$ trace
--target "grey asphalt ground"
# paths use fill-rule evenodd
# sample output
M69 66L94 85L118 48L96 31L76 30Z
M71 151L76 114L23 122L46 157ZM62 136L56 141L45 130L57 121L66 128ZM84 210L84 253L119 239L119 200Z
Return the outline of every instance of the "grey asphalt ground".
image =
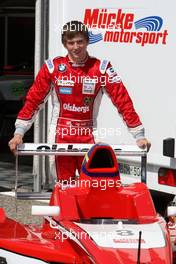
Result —
M40 225L42 222L42 217L38 216L32 216L31 213L31 209L32 205L46 205L46 203L32 200L33 201L23 200L18 200L15 198L10 196L4 195L1 192L0 197L0 207L2 207L4 209L7 216L7 217L18 220L20 222L26 224L36 224Z
M33 201L25 200L18 200L14 197L11 196L11 191L14 191L15 181L15 159L13 155L6 149L1 149L0 154L0 205L5 211L7 216L14 219L26 224L34 223L37 224L42 224L42 217L36 216L31 216L31 209L32 205L45 205L47 204L42 202L31 200ZM19 191L27 192L31 192L33 187L32 163L32 159L28 157L20 160L19 172L19 179L18 181Z

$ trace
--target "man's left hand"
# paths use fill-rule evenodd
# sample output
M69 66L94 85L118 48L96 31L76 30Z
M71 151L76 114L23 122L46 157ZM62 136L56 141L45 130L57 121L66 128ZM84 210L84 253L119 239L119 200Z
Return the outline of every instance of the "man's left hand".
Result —
M136 143L139 148L146 149L147 151L148 152L151 146L151 143L145 138L141 139L138 139L136 142Z

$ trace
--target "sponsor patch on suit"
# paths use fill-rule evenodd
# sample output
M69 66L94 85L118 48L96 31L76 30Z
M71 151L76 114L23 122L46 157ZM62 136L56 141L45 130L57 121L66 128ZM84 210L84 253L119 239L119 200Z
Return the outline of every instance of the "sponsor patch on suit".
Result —
M90 78L86 79L86 77L83 81L82 93L85 94L94 94L95 90L96 80L94 79L88 79Z
M66 95L71 94L72 94L72 87L59 87L59 93L62 94L68 94Z
M58 65L58 69L61 73L62 72L66 71L66 65L63 63L62 63Z
M74 86L74 81L70 80L57 79L57 85L60 86Z

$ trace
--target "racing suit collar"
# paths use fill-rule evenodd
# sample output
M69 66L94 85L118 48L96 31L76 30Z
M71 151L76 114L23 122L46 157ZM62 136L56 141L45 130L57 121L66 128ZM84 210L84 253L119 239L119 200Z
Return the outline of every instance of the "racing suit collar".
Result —
M71 61L68 55L66 57L67 62L71 65L73 66L71 67L84 67L87 61L90 57L88 53L87 54L84 60L84 61L78 63L76 62Z

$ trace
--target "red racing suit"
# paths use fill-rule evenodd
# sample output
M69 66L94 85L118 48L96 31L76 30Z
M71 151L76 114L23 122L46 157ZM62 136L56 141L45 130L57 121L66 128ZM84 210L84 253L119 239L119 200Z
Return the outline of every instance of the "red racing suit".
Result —
M36 113L46 101L51 93L53 107L50 128L50 143L94 143L93 130L96 126L96 120L102 95L104 91L108 94L118 111L122 116L129 130L133 135L135 139L144 138L144 129L138 116L134 109L132 101L127 91L120 78L111 65L108 60L101 60L88 56L84 63L78 64L70 62L68 56L65 57L58 57L52 60L47 60L40 70L35 80L26 97L25 104L19 113L15 124L16 128L15 134L24 134L31 126L35 118ZM56 157L56 166L57 178L60 180L66 180L75 176L75 169L81 170L82 157Z

